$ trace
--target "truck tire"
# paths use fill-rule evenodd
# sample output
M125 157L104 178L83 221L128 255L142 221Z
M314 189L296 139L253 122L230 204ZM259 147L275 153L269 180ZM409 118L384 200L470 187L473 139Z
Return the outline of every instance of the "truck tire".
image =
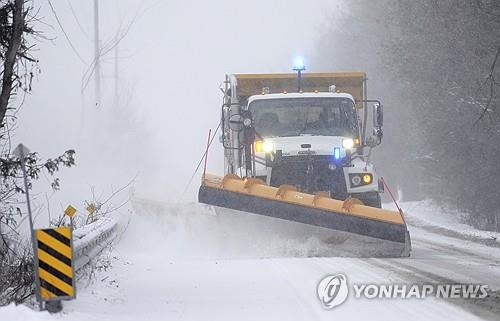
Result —
M368 193L364 193L353 195L353 197L355 197L362 201L364 205L372 207L381 208L381 198L379 193L377 192L366 192Z

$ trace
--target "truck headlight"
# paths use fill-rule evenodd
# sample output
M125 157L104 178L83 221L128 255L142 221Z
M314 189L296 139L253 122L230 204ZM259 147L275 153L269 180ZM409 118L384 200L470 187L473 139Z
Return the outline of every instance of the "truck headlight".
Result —
M271 141L264 141L262 145L262 150L266 153L271 153L274 149L274 143Z
M254 147L256 152L262 152L263 150L263 146L262 148L263 142L264 141L262 141L258 140L260 141L255 141L254 143Z
M350 138L346 138L348 139L343 139L342 141L342 145L344 149L352 149L354 146L354 140Z
M372 183L373 181L373 175L370 173L352 173L354 174L349 174L349 178L351 187L359 187L368 185Z
M353 186L357 186L361 184L361 177L359 175L355 175L351 177L351 182Z

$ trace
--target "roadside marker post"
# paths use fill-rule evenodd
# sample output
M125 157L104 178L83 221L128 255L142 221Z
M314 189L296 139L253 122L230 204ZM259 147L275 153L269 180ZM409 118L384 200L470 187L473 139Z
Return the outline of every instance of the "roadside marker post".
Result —
M61 300L66 299L73 299L76 295L75 286L72 238L72 227L63 227L35 230L34 225L30 200L28 177L26 169L26 157L31 151L21 143L14 149L13 154L19 158L23 176L29 222L34 263L35 287L35 295L41 312L44 308L44 301L49 312L58 312L62 309ZM69 205L65 212L71 218L76 213L76 209Z
M44 301L48 301L66 299L71 299L75 298L74 281L73 256L72 245L72 233L70 227L56 227L58 228L36 229L37 247L37 252L39 260L40 292L41 296Z
M31 152L28 148L22 144L20 144L14 149L13 154L19 158L21 163L21 168L23 175L25 191L29 221L31 237L31 240L33 251L35 270L35 292L36 298L39 304L39 310L43 310L43 302L40 295L40 284L38 272L38 259L36 245L36 240L34 231L34 227L31 208L29 193L29 187L27 174L25 165L25 157Z
M68 300L76 298L72 237L72 231L71 227L56 227L58 228L36 229L39 284L41 299L46 302L47 308L50 312L57 312L62 309L61 300Z

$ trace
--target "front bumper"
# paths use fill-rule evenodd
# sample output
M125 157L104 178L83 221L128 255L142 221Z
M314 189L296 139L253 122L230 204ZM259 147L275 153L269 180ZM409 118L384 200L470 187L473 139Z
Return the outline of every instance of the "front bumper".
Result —
M344 199L348 197L348 192L346 184L344 169L345 163L341 161L336 161L331 155L310 155L302 155L300 156L290 156L282 157L280 161L272 167L271 174L270 185L277 187L284 184L292 185L296 186L301 191L309 193L314 193L320 191L326 191L330 192L331 196L337 199Z
M283 156L270 167L262 166L257 176L261 177L272 186L278 187L284 184L296 186L301 191L308 193L313 193L321 191L326 191L330 193L331 197L342 200L346 199L349 195L370 192L380 192L378 182L378 178L371 165L367 167L364 162L349 163L348 159L335 160L332 155L300 155L298 156ZM369 184L363 184L359 186L353 186L348 177L353 174L362 174L368 173L372 175L372 182Z

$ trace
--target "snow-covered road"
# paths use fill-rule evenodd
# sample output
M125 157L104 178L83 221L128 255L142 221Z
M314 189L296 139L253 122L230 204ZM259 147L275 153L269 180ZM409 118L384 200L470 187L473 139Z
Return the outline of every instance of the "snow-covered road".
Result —
M391 259L320 257L307 257L323 246L312 238L283 239L274 233L272 224L256 220L235 218L223 227L210 209L202 205L190 204L171 206L159 203L136 202L130 223L110 257L100 261L100 269L94 273L94 281L79 292L77 300L66 303L63 315L53 317L65 320L311 320L358 320L362 317L380 320L500 320L500 247L486 246L480 242L439 235L426 228L410 225L413 246L411 258ZM423 299L377 299L355 298L352 292L344 304L331 310L323 309L316 295L317 284L325 275L338 273L347 275L349 283L392 284L454 284L461 283L488 284L491 295L484 299L437 299L430 297ZM80 285L85 284L85 280L80 280ZM417 222L410 217L410 222Z

